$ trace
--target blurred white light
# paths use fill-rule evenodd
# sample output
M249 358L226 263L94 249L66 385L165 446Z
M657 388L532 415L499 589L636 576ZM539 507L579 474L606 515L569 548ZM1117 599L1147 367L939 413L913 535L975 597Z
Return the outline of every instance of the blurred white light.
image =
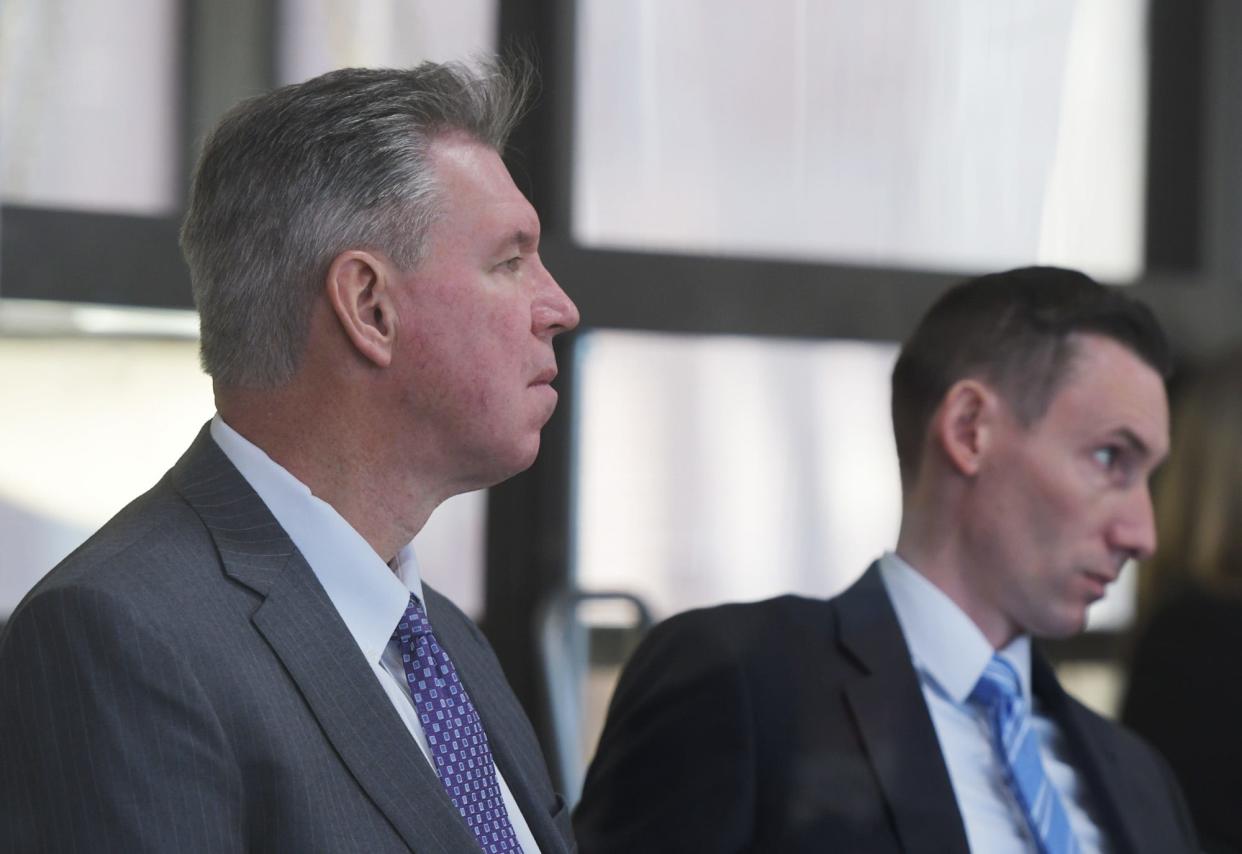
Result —
M739 0L582 0L578 6L573 229L584 244L719 254L800 257L889 266L981 271L1038 262L1080 267L1108 280L1130 280L1142 270L1146 120L1146 3L1139 0L1047 0L1037 3L997 3L992 0L940 0L933 4L893 0L773 0L758 4Z

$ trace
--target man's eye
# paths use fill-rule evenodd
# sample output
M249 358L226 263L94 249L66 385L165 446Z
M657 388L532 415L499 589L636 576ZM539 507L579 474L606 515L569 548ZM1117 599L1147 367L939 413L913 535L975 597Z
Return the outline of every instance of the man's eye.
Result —
M1096 449L1093 453L1093 457L1103 468L1110 469L1114 467L1119 460L1120 454L1120 449L1115 446L1107 446Z
M500 266L511 272L518 272L523 260L521 256L515 256L502 262Z

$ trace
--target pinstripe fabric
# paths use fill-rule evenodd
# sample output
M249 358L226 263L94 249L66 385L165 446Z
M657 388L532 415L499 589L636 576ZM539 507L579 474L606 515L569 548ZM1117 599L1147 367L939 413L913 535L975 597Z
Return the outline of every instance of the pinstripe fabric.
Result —
M265 508L204 432L168 476L125 510L41 581L13 614L0 639L0 851L385 851L453 852L472 850L472 838L307 565ZM533 734L481 634L458 610L428 587L428 604L437 614L437 632L455 659L493 740L495 756L543 852L574 851L563 802L553 793Z

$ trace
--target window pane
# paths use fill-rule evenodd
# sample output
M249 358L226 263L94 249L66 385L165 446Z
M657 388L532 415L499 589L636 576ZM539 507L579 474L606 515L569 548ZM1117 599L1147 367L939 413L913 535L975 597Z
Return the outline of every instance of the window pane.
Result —
M212 413L211 381L200 372L196 341L122 340L79 338L0 338L0 448L0 543L0 619L4 618L37 580L133 498L150 488L171 467Z
M496 0L458 0L448 3L426 0L286 0L281 3L278 72L281 82L297 82L336 68L354 66L409 67L426 60L442 61L492 53L496 50L498 9Z
M594 331L580 337L575 353L574 564L578 585L587 590L630 590L646 600L659 618L689 608L733 600L753 600L790 592L823 597L839 592L896 542L901 510L900 482L889 412L889 378L898 347L890 343L785 340L745 337ZM1134 597L1132 570L1091 613L1091 628L1122 628L1132 618Z
M121 6L89 0L8 0L0 3L0 198L7 202L39 206L149 214L166 213L174 208L179 176L176 118L178 10L179 4L163 0L134 0Z
M198 341L126 340L84 336L69 338L0 338L0 449L0 551L0 622L6 617L35 582L131 500L150 488L175 462L213 412L211 383L198 366ZM415 543L424 577L473 616L482 613L485 492L456 496L435 510Z
M726 600L758 599L790 591L825 596L841 590L896 540L901 488L888 414L888 375L895 357L895 345L839 341L827 342L599 331L582 336L576 351L575 558L578 583L584 588L630 590L647 600L658 616Z
M1107 279L1127 279L1141 272L1146 118L1146 4L1138 0L1049 0L1037 3L948 0L931 4L892 0L771 0L762 4L733 0L579 0L574 232L585 244L710 253L802 257L858 263L969 271L1040 262L1084 267Z

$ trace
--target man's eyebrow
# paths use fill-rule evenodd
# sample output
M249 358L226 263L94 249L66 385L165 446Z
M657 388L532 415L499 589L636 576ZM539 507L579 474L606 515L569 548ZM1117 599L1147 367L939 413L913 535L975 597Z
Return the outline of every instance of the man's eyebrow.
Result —
M516 247L522 251L531 252L538 246L538 233L520 228L511 232L496 244L498 254L506 251L511 247Z
M1129 428L1125 427L1120 427L1112 431L1112 435L1120 439L1134 451L1143 456L1152 456L1152 451L1145 441Z

